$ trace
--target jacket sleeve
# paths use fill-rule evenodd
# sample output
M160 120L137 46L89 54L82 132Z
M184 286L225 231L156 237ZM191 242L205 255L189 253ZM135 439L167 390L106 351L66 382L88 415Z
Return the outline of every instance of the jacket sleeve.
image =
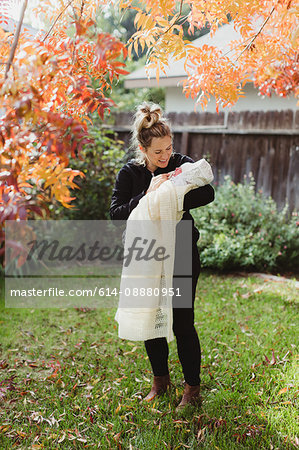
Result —
M112 220L127 220L131 212L138 204L140 199L145 195L145 191L132 198L132 179L130 174L123 167L117 175L116 181L111 200L110 211L110 216Z
M206 205L214 200L215 196L213 187L209 184L195 189L193 189L186 194L184 198L183 210L185 211L191 209ZM195 162L191 157L184 155L182 159L181 164L188 162Z
M184 211L202 206L203 206L213 201L215 196L213 187L209 184L202 187L199 187L188 192L184 197L183 209Z

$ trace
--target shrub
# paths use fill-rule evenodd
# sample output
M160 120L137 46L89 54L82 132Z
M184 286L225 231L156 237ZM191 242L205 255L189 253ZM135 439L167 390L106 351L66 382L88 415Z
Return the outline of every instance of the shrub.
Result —
M253 177L245 184L235 184L227 175L223 184L216 189L215 201L205 207L196 209L192 213L196 224L202 236L198 242L203 267L224 270L256 270L273 272L289 270L295 272L299 269L296 265L298 261L299 241L298 213L289 214L287 204L284 210L279 212L273 199L264 197L261 192L255 192L255 183Z
M118 171L123 164L123 160L125 153L122 149L123 142L115 139L113 130L105 130L92 127L90 130L90 136L94 139L93 144L84 147L81 153L83 160L70 158L70 162L69 167L82 171L86 176L83 178L76 177L74 181L80 188L71 191L71 196L77 198L71 203L74 207L69 209L62 206L56 202L50 206L52 219L93 220L104 220L109 219L109 212L110 200Z

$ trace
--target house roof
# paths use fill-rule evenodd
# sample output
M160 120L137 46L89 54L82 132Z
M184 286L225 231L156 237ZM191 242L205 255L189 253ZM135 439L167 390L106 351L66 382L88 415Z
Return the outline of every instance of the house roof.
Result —
M9 17L1 13L0 14L0 27L5 31L10 32L14 34L17 28L18 22L12 18ZM34 28L28 24L23 23L22 26L21 31L23 32L27 32L30 36L34 37L39 31L38 29Z
M222 26L217 30L213 36L209 33L202 36L192 42L192 44L198 47L205 45L215 46L221 49L225 52L230 50L230 41L241 39L241 34L235 30L233 22L231 22ZM161 72L160 74L159 87L177 86L177 83L187 77L184 67L185 57L175 62L170 58L169 66L166 70L166 75ZM144 66L128 75L125 80L125 88L150 87L157 87L158 84L156 78L155 70L151 69L149 71L149 80Z

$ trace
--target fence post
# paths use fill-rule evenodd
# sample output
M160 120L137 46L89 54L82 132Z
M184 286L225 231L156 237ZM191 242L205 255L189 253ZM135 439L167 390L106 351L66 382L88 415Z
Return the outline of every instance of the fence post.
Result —
M181 154L184 155L188 155L188 147L189 133L186 131L185 130L182 134L181 147Z

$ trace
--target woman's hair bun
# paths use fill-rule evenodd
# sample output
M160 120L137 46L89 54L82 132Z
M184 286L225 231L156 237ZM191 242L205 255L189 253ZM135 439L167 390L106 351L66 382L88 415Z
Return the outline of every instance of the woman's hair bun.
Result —
M160 106L154 103L148 102L144 102L138 106L134 117L134 121L132 129L131 146L134 148L136 157L135 161L137 164L146 165L146 157L144 152L150 147L153 138L162 138L166 136L172 137L170 126L167 119L163 116L163 112Z
M162 110L159 105L147 103L142 103L139 107L135 115L135 123L137 127L137 132L139 132L144 128L150 128L157 122L161 119L163 114Z

